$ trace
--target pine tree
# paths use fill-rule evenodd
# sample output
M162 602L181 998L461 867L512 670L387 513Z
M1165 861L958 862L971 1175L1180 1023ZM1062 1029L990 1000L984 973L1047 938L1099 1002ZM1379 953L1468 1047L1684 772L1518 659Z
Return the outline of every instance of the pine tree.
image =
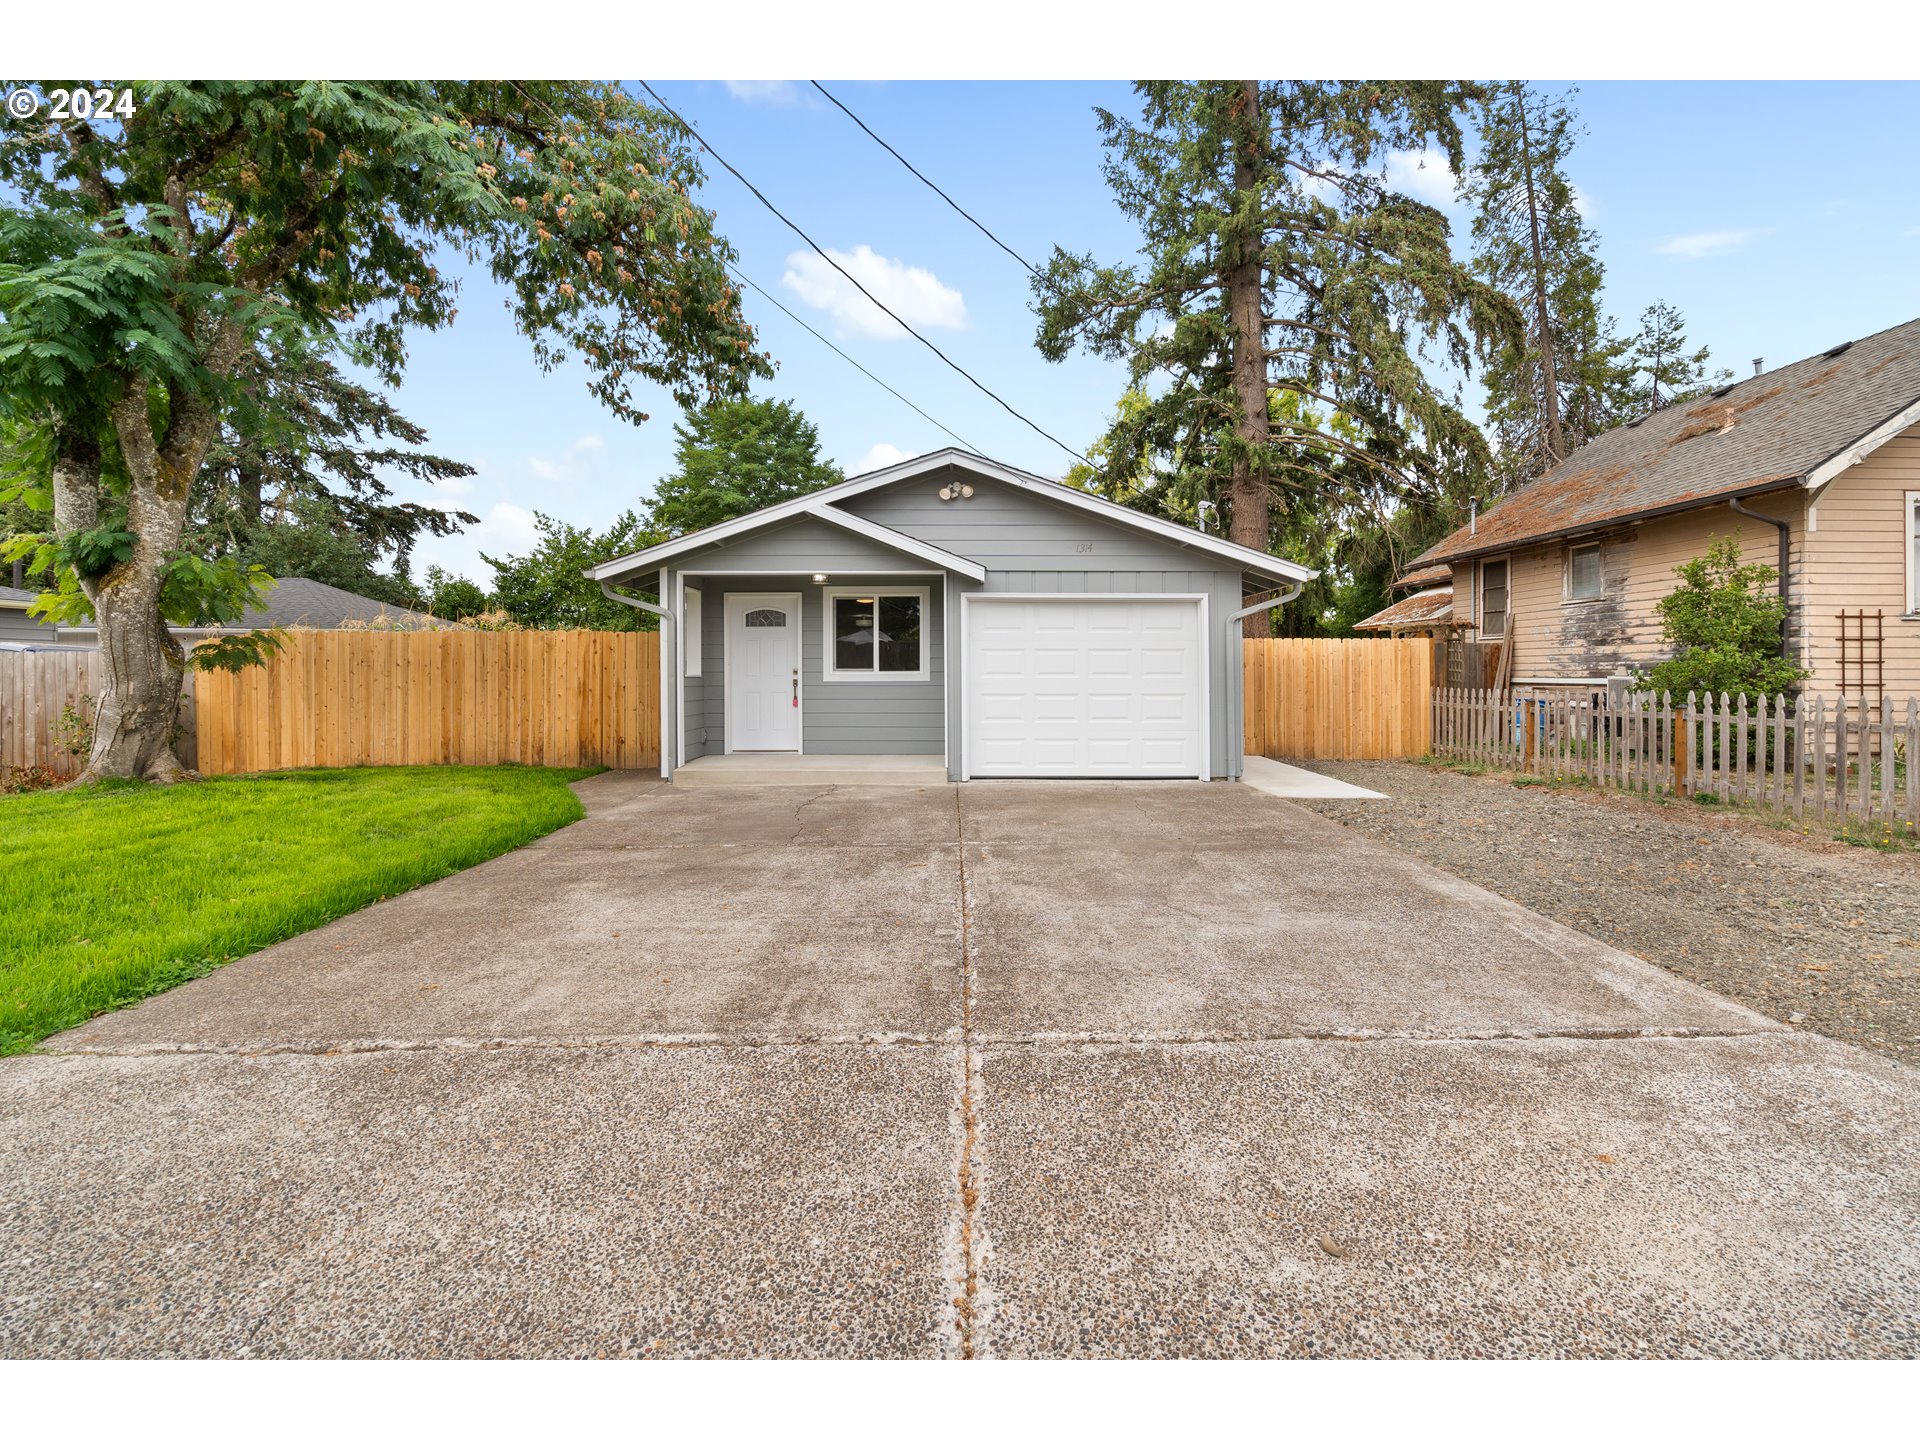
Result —
M1189 510L1203 499L1225 510L1229 538L1262 551L1274 544L1275 509L1321 506L1324 488L1365 473L1390 489L1412 483L1427 453L1454 443L1485 449L1475 430L1425 376L1418 355L1431 346L1463 368L1519 322L1512 303L1454 259L1444 214L1387 186L1383 169L1390 153L1438 147L1457 171L1462 155L1458 115L1470 92L1457 82L1138 82L1144 113L1138 124L1100 110L1110 188L1142 233L1145 263L1105 265L1058 249L1035 284L1041 353L1057 362L1078 347L1124 361L1146 403L1121 412L1103 445L1106 466L1136 488L1142 467L1173 467ZM1350 423L1351 434L1301 418L1276 417L1270 396L1278 390Z
M1689 351L1684 319L1678 308L1658 300L1643 313L1640 331L1633 345L1636 397L1642 414L1689 400L1732 377L1730 371L1709 372L1710 350L1704 345Z
M1503 490L1540 474L1630 414L1633 367L1627 355L1631 342L1618 338L1600 303L1604 270L1597 256L1597 237L1582 217L1565 167L1577 135L1577 117L1565 97L1549 98L1522 80L1492 85L1479 104L1480 157L1462 179L1461 194L1474 205L1475 271L1513 300L1525 319L1525 330L1500 347L1487 369L1488 419L1495 441L1496 470Z

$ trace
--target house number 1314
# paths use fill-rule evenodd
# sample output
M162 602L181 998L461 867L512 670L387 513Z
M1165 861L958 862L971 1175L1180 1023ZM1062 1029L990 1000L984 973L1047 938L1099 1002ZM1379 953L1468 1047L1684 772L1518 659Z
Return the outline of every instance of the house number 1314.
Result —
M1076 552L1084 554L1094 552L1095 548L1094 542L1081 542L1076 545Z

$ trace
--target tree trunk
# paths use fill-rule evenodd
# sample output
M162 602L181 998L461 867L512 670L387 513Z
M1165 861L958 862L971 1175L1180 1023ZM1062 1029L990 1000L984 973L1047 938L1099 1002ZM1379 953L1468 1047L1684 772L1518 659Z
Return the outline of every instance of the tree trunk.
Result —
M1270 440L1259 223L1258 174L1260 111L1259 81L1243 81L1234 111L1240 133L1236 139L1234 167L1235 205L1239 225L1224 256L1232 338L1232 381L1237 402L1236 439L1228 483L1229 539L1264 553L1270 546L1270 497L1266 478L1259 465L1268 452ZM1253 639L1271 632L1271 615L1263 612L1243 621L1243 633Z
M134 778L169 783L191 776L172 751L184 675L184 654L159 615L160 570L135 564L121 567L125 577L100 589L94 600L102 663L102 691L95 714L94 743L87 767L76 784L106 778Z
M1531 151L1530 130L1523 91L1515 97L1520 130L1523 174L1529 216L1537 339L1543 389L1545 443L1548 469L1567 457L1558 387L1557 354L1548 301L1545 266Z

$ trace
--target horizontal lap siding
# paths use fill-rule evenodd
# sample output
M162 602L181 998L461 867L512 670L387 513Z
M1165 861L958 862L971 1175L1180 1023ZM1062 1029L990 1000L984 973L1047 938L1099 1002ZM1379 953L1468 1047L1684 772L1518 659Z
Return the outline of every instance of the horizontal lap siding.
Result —
M1885 691L1896 697L1920 693L1920 620L1908 621L1907 569L1906 494L1920 489L1920 426L1896 437L1832 481L1817 501L1817 529L1809 536L1810 560L1804 617L1807 638L1805 662L1815 671L1807 688L1829 694L1837 693L1839 674L1839 611L1864 609L1884 612Z

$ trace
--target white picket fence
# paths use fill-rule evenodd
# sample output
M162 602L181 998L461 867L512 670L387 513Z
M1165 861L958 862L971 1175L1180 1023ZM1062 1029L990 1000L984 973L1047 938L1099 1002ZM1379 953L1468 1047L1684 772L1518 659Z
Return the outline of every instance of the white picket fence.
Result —
M1920 779L1912 762L1920 747L1920 697L1864 702L1825 697L1688 696L1677 702L1667 694L1573 690L1559 695L1499 690L1441 689L1433 692L1433 750L1441 757L1645 794L1704 796L1847 825L1879 824L1909 835L1920 833Z

